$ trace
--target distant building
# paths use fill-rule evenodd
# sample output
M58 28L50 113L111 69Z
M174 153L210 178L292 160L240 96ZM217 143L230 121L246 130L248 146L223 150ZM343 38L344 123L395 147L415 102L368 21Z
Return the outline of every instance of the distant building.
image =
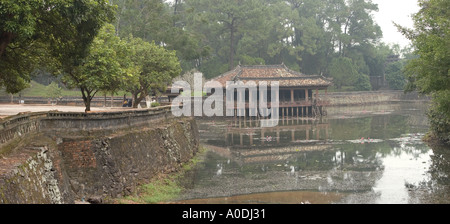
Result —
M226 81L241 81L245 83L253 80L259 87L259 82L266 81L268 86L274 81L279 81L279 87L279 112L280 116L295 116L299 117L316 116L321 116L325 114L324 106L328 105L327 96L327 89L332 84L330 80L322 76L316 75L306 75L289 69L283 64L279 65L266 65L246 66L238 65L235 69L225 73L211 80L219 82L224 89L225 94ZM245 110L246 114L249 114L249 105L250 93L246 89L245 96L246 107ZM259 103L261 98L268 98L268 104L270 108L270 97L259 97L259 90L257 97ZM237 107L236 102L235 105L230 105L235 109L242 109ZM235 102L238 94L234 94ZM224 103L226 101L225 97L232 97L230 96L224 96ZM227 110L231 106L227 105ZM266 93L270 96L272 93Z

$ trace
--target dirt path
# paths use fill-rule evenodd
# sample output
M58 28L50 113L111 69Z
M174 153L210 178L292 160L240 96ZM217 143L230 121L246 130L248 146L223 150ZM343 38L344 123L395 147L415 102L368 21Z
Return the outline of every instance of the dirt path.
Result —
M75 106L65 106L40 104L0 104L0 118L4 118L3 117L15 115L19 113L28 112L35 112L50 111L55 110L63 112L83 112L85 111L85 107ZM105 107L95 107L90 109L93 111L105 111L120 110L124 110L124 108L120 107L115 108Z

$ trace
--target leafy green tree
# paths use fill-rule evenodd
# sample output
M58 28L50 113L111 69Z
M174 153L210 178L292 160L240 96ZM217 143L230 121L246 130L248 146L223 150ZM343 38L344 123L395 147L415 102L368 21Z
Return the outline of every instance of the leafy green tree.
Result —
M190 70L200 58L205 57L209 55L209 48L200 46L199 40L201 39L197 33L185 29L185 23L186 11L184 7L184 1L179 0L173 1L171 5L162 0L111 0L112 3L118 6L115 25L117 33L121 38L127 38L130 34L143 40L149 42L153 41L157 44L163 45L167 49L176 51L178 57L182 63L184 70Z
M89 46L98 31L104 22L113 18L114 8L105 0L84 0L80 1L62 0L43 1L39 0L20 1L12 0L1 0L0 5L0 86L5 86L8 93L15 93L25 88L30 80L30 73L37 68L61 68L61 72L68 72L72 70L72 66L76 66L87 55Z
M91 109L90 105L93 98L99 91L114 91L126 78L126 70L122 68L120 61L125 60L118 57L118 49L125 46L115 34L115 30L113 25L108 24L101 29L98 35L91 44L89 54L82 62L79 66L73 68L71 72L66 74L63 78L63 81L71 88L78 87L81 91L84 103L86 107L86 111L90 111Z
M51 82L46 88L46 96L52 99L53 100L58 101L55 99L62 96L62 88L57 85L59 84L55 82Z
M37 31L38 23L41 18L46 12L41 9L46 5L38 0L23 1L7 0L0 1L0 87L6 87L6 92L14 94L19 92L28 86L30 79L30 74L33 70L35 66L39 64L41 57L46 57L46 52L41 48L46 48L44 43L36 41L36 34L40 31Z
M443 141L449 143L450 141L450 47L450 2L445 0L420 0L419 5L421 8L419 12L413 16L414 25L414 29L403 28L397 25L400 31L409 39L410 39L415 50L414 54L420 56L411 60L406 64L405 71L408 82L406 89L408 91L416 90L420 93L424 94L428 94L432 96L433 105L428 114L431 126L431 132L434 136Z
M339 58L334 58L331 64L329 73L333 79L333 83L336 85L337 89L341 89L341 87L345 85L348 86L353 85L357 80L359 75L353 64L352 60L350 58L344 57L337 57Z
M405 75L404 77L403 70L403 63L402 61L398 61L387 65L386 72L386 80L390 88L396 90L402 90L405 88L406 82Z
M175 51L170 51L161 46L155 44L154 42L150 43L138 38L129 37L128 41L131 51L130 57L134 64L134 72L126 79L125 89L131 93L133 97L133 107L136 108L143 99L151 93L157 95L165 91L168 85L171 84L172 79L179 75L181 72L180 64Z
M361 73L359 75L358 73L358 78L355 85L355 90L358 91L368 91L372 90L372 86L371 85L369 76L365 74Z
M266 20L265 15L266 9L264 1L260 0L239 0L235 1L219 0L192 0L187 2L187 9L191 11L189 20L193 22L186 27L202 33L207 45L214 49L213 53L227 63L229 71L235 67L238 50L241 40L254 42L262 39L257 36L264 33L257 28L264 27ZM245 45L252 44L247 42Z

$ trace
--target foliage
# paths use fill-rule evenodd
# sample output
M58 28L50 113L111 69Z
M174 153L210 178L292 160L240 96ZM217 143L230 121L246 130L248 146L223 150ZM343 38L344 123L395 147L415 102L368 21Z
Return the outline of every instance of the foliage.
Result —
M402 33L411 40L415 50L414 54L420 56L410 60L405 67L405 71L408 81L406 89L408 91L416 90L423 94L430 94L433 98L433 106L429 113L429 117L433 134L444 141L450 141L450 104L450 27L450 2L445 0L420 0L419 4L421 8L419 12L413 16L414 24L414 29L404 28L397 26Z
M263 1L257 0L236 1L218 0L213 1L205 0L193 0L187 2L186 8L194 13L187 15L191 23L187 23L187 28L193 30L198 33L202 33L206 44L216 51L213 52L227 64L229 70L235 67L236 61L236 53L241 49L255 49L255 41L262 41L261 35L263 35L267 32L258 32L263 28L268 28L264 22L264 16L267 11L267 6Z
M450 108L450 90L443 90L445 91L440 91L433 94L433 103L430 109L427 114L430 122L431 133L433 134L435 138L443 142L450 143L450 118L448 108Z
M230 1L218 0L212 1L206 0L192 0L183 2L185 30L202 35L200 45L211 48L211 55L202 58L195 67L206 75L205 77L211 78L231 69L238 63L246 65L263 64L279 64L284 63L293 69L308 74L330 75L332 59L339 57L348 57L358 64L358 72L370 75L374 74L383 75L377 70L384 62L386 55L373 53L379 51L377 44L382 35L380 27L373 21L371 12L378 10L377 5L369 1L360 0L350 1L320 0L291 0L287 1L275 0Z
M52 99L55 99L62 96L62 88L58 86L58 83L54 82L53 82L47 86L46 89L46 96Z
M61 71L68 72L72 70L71 66L79 64L81 59L85 57L90 44L104 22L113 18L113 7L108 4L106 0L84 0L80 1L62 0L43 1L39 0L22 1L10 0L2 0L0 6L0 86L5 86L8 93L15 93L25 88L30 80L30 75L33 70L39 67L44 67L56 69L62 68Z
M387 65L386 72L386 80L390 88L396 90L402 90L404 89L406 84L406 80L402 70L403 70L403 62L399 61Z
M90 103L92 99L98 91L112 91L117 90L121 83L125 78L126 74L119 61L124 61L125 59L119 57L118 52L125 47L124 43L116 36L114 26L109 24L104 26L99 33L90 46L89 53L79 66L74 67L72 71L63 77L63 81L70 87L76 87L81 90L84 102L86 107L86 111L90 111Z
M156 107L160 106L160 103L156 102L152 102L154 103L151 103L151 107Z
M171 82L174 77L178 76L181 72L181 67L175 52L167 50L164 47L156 45L154 42L150 43L145 41L140 38L135 38L130 36L127 42L131 51L129 56L134 64L133 72L127 79L124 88L133 94L133 107L136 108L139 103L147 96L151 93L157 95L165 91L167 87Z
M358 91L368 91L372 90L372 85L371 87L370 79L368 75L364 74L360 73L362 74L358 74L358 78L355 85L355 90Z
M346 57L337 57L339 58L334 58L332 62L331 63L330 70L330 74L333 79L333 82L337 87L339 89L344 85L352 85L357 81L358 77L359 76L357 71L354 67L353 63L351 59Z
M41 7L42 5L41 1L36 0L26 1L5 0L0 2L0 87L6 87L6 92L11 93L17 93L27 87L30 80L30 73L32 72L33 66L39 64L39 56L45 53L42 50L43 44L37 42L35 37L37 25L36 22L42 13Z
M192 92L194 91L195 78L195 74L200 72L194 69L192 70L191 70L182 74L182 75L175 77L172 81L172 83L175 83L177 81L183 81L188 83L190 87ZM201 75L201 83L202 89L206 81L205 78L202 73Z
M200 39L199 34L188 31L184 28L185 10L181 0L172 1L171 7L162 0L111 0L112 4L116 4L118 7L115 24L117 33L121 38L127 38L130 34L135 37L141 38L145 41L150 42L154 41L157 45L162 45L169 50L175 50L179 59L184 66L185 71L190 70L195 63L202 57L208 56L210 52L209 47L202 47L198 44Z

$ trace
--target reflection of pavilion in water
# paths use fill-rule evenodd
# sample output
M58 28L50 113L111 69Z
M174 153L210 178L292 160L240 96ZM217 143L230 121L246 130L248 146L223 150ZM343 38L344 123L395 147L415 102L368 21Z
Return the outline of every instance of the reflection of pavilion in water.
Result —
M210 152L207 157L205 169L198 173L200 182L196 182L195 189L186 194L185 198L226 197L233 195L243 195L252 193L267 192L308 190L331 192L354 190L361 192L370 192L382 173L380 164L375 156L359 157L353 148L344 150L334 142L327 138L332 135L330 125L326 119L318 119L288 117L280 119L278 127L260 127L258 120L218 119L200 119L198 123L202 143Z
M246 120L245 118L235 119L229 123L225 136L225 142L227 146L239 148L246 147L266 146L275 147L283 145L301 142L317 141L322 140L327 140L329 132L329 124L320 119L303 119L288 117L280 119L278 125L274 127L259 127L259 120Z
M231 158L241 164L254 163L267 163L285 161L291 157L302 152L320 151L332 149L332 145L326 143L329 135L329 124L323 119L300 119L293 117L287 117L279 120L278 126L272 127L259 127L259 120L249 120L244 118L238 119L228 119L224 128L222 141L212 141L207 143L209 148L224 157Z

